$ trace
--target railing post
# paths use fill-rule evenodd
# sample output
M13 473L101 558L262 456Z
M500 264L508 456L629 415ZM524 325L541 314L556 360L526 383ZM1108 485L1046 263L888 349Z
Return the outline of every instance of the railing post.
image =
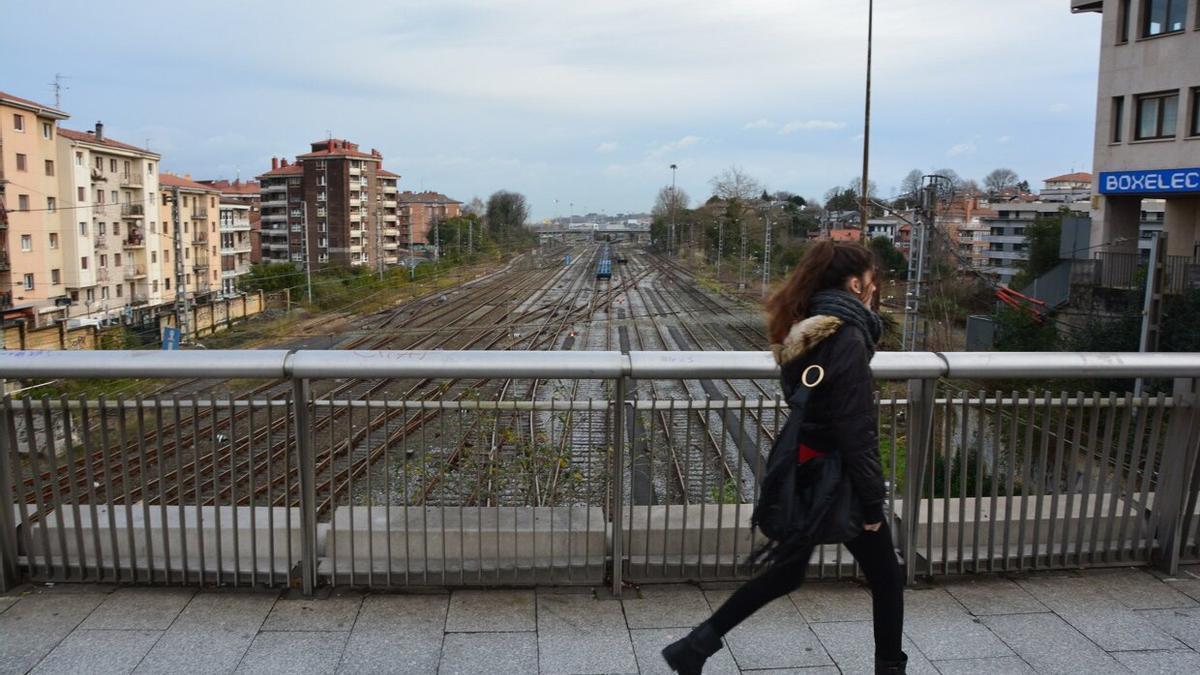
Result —
M1160 470L1152 516L1158 545L1157 565L1165 572L1174 576L1177 572L1197 489L1200 485L1200 464L1197 456L1200 452L1200 378L1176 378L1174 382L1171 417L1167 428L1161 465L1165 470Z
M905 484L903 492L903 520L901 530L901 548L904 561L906 583L914 583L916 576L917 541L919 533L920 505L924 479L932 452L932 429L936 384L936 379L910 379L908 385Z
M302 550L301 559L302 588L305 595L310 596L314 593L317 569L317 528L314 449L309 404L310 389L308 380L294 378L293 383L294 428L297 440L300 481L301 533Z
M625 417L626 395L628 388L627 378L623 376L615 379L614 386L612 428L613 458L611 479L613 483L610 516L612 521L611 534L612 566L611 575L613 596L619 598L622 592L624 555L623 548L623 520L624 482L623 478Z
M17 527L12 506L16 504L16 498L13 491L13 467L10 463L11 452L12 430L11 409L10 405L4 405L0 412L0 592L8 591L19 583L19 571L17 563Z

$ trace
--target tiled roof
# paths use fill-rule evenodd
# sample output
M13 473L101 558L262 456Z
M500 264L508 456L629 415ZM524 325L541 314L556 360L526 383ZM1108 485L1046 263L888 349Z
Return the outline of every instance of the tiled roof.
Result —
M187 190L219 193L220 190L212 186L207 185L167 172L161 172L159 175L159 184L162 189L177 187Z
M298 155L297 160L331 157L349 157L367 159L376 161L380 161L380 158L364 152L343 147L320 150Z
M38 114L59 119L67 119L69 115L52 107L19 97L0 91L0 103L5 103L13 105L20 108L29 109Z
M1086 172L1076 172L1045 179L1045 182L1086 182L1090 183L1093 179L1093 174Z
M381 168L376 169L376 175L380 177L393 178L400 178L401 176L399 175Z
M199 182L217 189L224 194L240 194L254 196L258 196L261 188L260 184L256 181L230 181L223 179L219 180L203 180Z
M291 165L284 166L271 170L259 175L258 178L283 176L292 175L298 175L303 173L303 169L302 165L296 164L289 164Z
M106 137L98 140L93 132L81 132L59 127L59 133L62 137L81 142L104 146L122 150L135 152L158 158L160 155L149 150L111 139Z
M406 191L398 194L397 201L403 203L430 203L459 204L463 203L436 192L430 191L415 193L410 191Z

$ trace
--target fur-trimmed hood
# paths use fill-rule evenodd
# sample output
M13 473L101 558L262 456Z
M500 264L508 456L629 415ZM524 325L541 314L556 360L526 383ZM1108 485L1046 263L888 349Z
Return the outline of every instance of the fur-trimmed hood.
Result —
M834 334L844 324L843 320L833 316L825 315L814 315L793 324L790 329L782 344L772 344L771 348L777 362L781 365L800 357L807 353L823 340Z

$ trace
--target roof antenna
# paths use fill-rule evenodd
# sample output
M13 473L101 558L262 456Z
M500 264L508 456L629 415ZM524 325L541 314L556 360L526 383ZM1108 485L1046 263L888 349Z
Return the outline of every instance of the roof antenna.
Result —
M69 79L67 76L57 73L55 73L54 80L50 85L54 91L55 101L55 108L61 110L61 92L70 88L63 84L62 85L62 80Z

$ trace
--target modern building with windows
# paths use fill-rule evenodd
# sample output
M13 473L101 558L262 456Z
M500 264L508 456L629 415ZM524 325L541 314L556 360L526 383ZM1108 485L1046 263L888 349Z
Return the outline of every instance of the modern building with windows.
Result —
M251 242L251 206L240 200L222 197L220 201L219 235L221 284L220 293L222 297L232 297L238 295L237 280L250 272L252 247Z
M1160 229L1167 234L1166 248L1169 259L1196 261L1200 256L1200 0L1071 0L1072 12L1100 12L1103 16L1101 38L1094 160L1095 194L1092 203L1091 244L1109 252L1136 255L1139 247L1143 199L1163 199L1164 218Z
M6 318L21 318L37 326L63 315L67 300L64 243L59 231L59 220L74 204L74 200L63 200L59 185L62 174L70 172L69 167L61 164L57 153L58 123L69 115L48 106L0 92L0 309Z
M163 173L160 177L160 191L159 210L163 233L159 258L166 273L162 281L165 298L172 301L178 296L180 280L184 285L183 292L188 298L216 293L221 290L220 256L218 222L220 216L219 189L193 181L189 177ZM177 188L179 197L178 210L178 226L172 225L175 218L173 197Z
M273 158L271 170L259 176L261 186L262 258L264 262L307 262L314 269L330 265L345 266L373 265L396 259L397 235L396 175L382 169L383 155L376 150L362 152L358 145L343 139L329 139L312 143L310 152L297 156L295 162Z
M222 218L224 218L224 206L244 206L249 229L246 238L249 242L251 250L248 258L251 264L261 262L261 185L256 181L243 181L239 179L232 181L221 179L219 180L202 180L197 182L219 189L222 208ZM226 223L222 219L222 229Z
M462 203L437 192L427 191L416 193L405 191L398 195L400 234L401 241L417 250L434 251L437 234L435 231L438 223L460 216Z

